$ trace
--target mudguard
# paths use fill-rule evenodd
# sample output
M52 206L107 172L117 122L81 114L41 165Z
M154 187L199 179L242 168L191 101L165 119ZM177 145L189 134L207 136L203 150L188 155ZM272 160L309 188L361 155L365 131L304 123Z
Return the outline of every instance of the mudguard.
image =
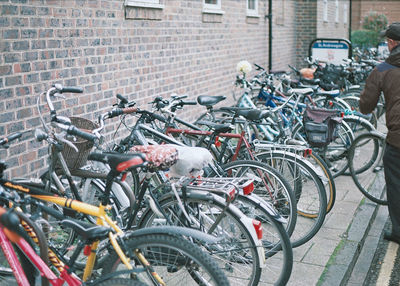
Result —
M126 236L130 238L139 236L147 234L165 234L177 236L184 236L191 237L195 239L203 242L212 244L217 243L222 239L205 233L198 230L184 227L174 226L161 226L159 227L148 227L127 232L126 231Z

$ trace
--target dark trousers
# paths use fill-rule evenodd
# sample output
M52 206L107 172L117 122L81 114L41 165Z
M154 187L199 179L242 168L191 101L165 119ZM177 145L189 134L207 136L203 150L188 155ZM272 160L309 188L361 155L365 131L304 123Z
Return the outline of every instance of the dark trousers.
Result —
M388 208L389 214L392 224L392 233L396 236L400 237L400 149L399 149L388 144L386 144L386 149L383 158L385 178L386 182L387 194Z

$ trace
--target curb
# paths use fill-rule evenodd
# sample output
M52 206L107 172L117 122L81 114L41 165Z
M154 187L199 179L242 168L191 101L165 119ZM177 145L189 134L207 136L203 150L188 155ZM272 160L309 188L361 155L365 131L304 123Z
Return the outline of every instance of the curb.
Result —
M350 277L354 267L360 255L363 246L379 209L379 205L374 203L367 203L369 200L365 197L360 203L356 211L353 219L346 233L346 237L341 240L329 260L324 271L320 277L318 285L323 286L333 286L337 285L339 286L346 285ZM383 175L380 179L376 180L374 187L379 187L385 186ZM383 187L382 191L384 191L384 187Z

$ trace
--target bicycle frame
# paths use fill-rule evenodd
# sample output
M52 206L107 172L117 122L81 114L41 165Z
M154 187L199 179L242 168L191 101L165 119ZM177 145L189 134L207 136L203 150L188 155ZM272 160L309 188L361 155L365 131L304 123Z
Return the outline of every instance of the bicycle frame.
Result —
M75 286L82 285L81 281L76 275L68 273L66 269L60 273L60 277L57 277L40 257L35 252L29 244L23 238L19 238L16 244L19 248L29 260L33 263L40 273L40 275L48 280L52 285L56 286L60 286L67 282L71 286ZM0 228L0 244L6 258L13 272L18 284L22 286L30 285L28 281L16 254L11 242L8 238L3 228Z
M111 244L121 260L129 270L132 270L133 268L117 241L118 237L123 235L124 233L112 220L105 212L111 208L108 206L101 204L97 207L74 199L60 197L56 197L52 194L33 187L27 187L22 184L18 184L8 180L0 179L0 185L13 190L29 195L34 198L44 201L56 204L62 207L66 207L87 215L94 216L97 218L96 223L97 225L110 226L115 231L115 235L111 232L109 233L109 237ZM88 260L84 270L83 281L87 281L93 270L96 258L96 251L100 241L95 241L90 245L91 251L88 257ZM157 282L163 285L165 284L155 271L152 270L151 266L145 258L144 256L139 253L138 258L141 262L149 271Z

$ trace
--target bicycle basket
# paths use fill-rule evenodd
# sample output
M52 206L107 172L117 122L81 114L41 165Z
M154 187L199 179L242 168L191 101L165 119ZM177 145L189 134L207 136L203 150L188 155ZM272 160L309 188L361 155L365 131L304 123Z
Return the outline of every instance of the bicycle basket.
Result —
M63 149L62 154L65 160L67 165L70 170L75 170L80 168L86 164L88 156L93 146L93 142L87 140L76 136L76 141L71 142L78 148L78 152L69 146L63 143ZM71 123L75 126L80 129L86 130L88 131L93 130L99 126L97 124L87 119L79 117L70 117ZM58 169L59 163L56 164L56 169Z
M305 133L308 143L313 147L325 147L330 143L337 138L338 134L338 129L342 121L341 113L340 110L334 109L330 109L313 107L307 106L305 112L303 116L303 120Z

